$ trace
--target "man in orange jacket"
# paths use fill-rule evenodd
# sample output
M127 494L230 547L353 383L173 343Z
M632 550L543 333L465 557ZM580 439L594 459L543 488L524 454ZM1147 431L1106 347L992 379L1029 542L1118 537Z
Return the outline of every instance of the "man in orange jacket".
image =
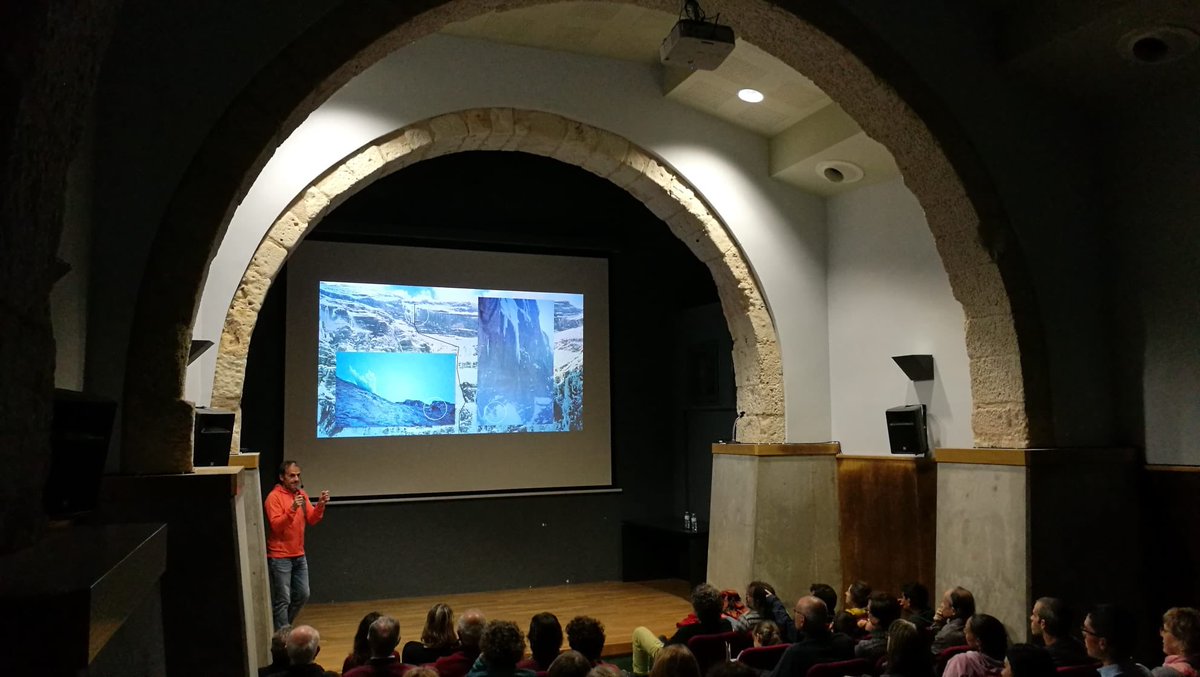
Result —
M270 578L274 627L278 629L292 623L309 596L309 579L304 547L305 525L314 525L322 520L330 492L322 491L316 505L312 505L301 484L301 468L294 460L285 460L280 466L278 483L268 495L264 502L268 526L266 545Z

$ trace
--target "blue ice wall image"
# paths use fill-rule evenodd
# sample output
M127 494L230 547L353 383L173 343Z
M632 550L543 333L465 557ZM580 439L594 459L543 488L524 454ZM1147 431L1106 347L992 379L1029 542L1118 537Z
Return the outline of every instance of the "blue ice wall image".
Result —
M425 428L454 425L455 417L456 355L448 353L405 353L339 352L336 356L336 426L341 429Z
M480 297L478 301L479 315L478 350L478 425L480 431L503 431L523 428L528 430L545 429L555 423L554 358L552 337L554 333L554 302L533 299Z

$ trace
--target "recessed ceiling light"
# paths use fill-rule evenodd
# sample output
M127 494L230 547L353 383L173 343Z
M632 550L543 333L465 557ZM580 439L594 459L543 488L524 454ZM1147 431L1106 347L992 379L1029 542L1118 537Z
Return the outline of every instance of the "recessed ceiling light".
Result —
M749 103L758 103L764 100L764 96L760 91L749 88L745 88L738 91L738 97L742 100Z
M853 183L863 179L865 172L861 167L853 163L841 160L828 160L820 162L815 166L815 170L818 175L831 184Z
M1118 42L1118 50L1122 56L1133 63L1155 65L1169 63L1183 58L1195 52L1200 43L1200 35L1188 28L1177 26L1160 26L1131 31L1122 36Z

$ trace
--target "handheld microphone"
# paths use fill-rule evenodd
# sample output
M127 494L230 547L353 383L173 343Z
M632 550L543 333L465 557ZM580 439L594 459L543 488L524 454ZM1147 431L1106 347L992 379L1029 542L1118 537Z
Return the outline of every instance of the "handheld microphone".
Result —
M738 421L744 417L746 413L745 411L739 411L733 422L731 434L731 443L737 443L737 433Z

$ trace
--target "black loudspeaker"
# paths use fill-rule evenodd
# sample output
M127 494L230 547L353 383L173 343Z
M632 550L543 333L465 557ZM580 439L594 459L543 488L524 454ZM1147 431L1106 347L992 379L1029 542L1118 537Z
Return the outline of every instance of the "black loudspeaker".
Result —
M925 455L928 451L928 440L926 424L925 405L919 404L891 408L886 411L886 416L891 453L898 454Z
M227 466L231 448L235 414L229 411L199 408L195 412L194 444L193 465L197 467L220 466Z
M96 507L101 476L105 465L117 406L114 402L91 397L79 392L55 389L51 435L51 454L50 467L43 493L43 506L48 516L59 519L88 512Z

